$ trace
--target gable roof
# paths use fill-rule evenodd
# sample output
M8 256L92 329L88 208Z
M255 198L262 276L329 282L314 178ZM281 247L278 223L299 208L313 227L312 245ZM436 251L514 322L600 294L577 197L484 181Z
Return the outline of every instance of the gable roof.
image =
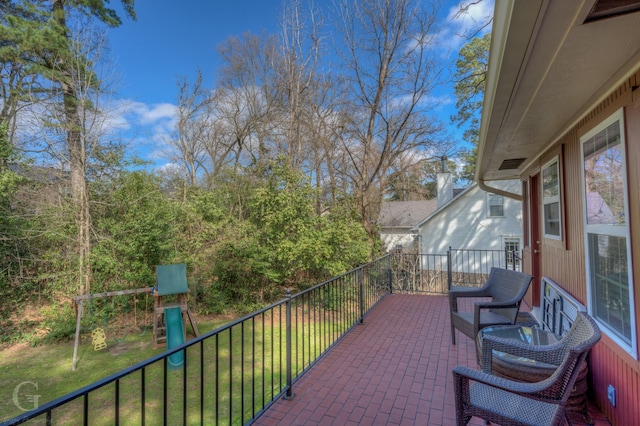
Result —
M524 1L496 0L495 4L491 46L481 124L476 180L495 180L515 178L591 109L605 98L609 91L627 81L640 64L640 13L636 12L586 23L594 5L594 0L576 1L528 0Z
M430 200L410 201L401 201L383 202L381 208L378 223L381 227L411 228L420 221L437 209L437 199Z
M455 193L454 197L441 207L436 209L422 219L413 226L412 231L418 231L421 226L422 226L440 213L448 208L459 200L463 199L473 188L477 188L479 186L475 183L466 188L462 189Z
M461 190L454 197L454 198L444 205L434 211L429 215L415 225L412 229L412 231L417 232L423 226L456 203L463 200L467 197L473 197L479 190L484 198L488 194L495 194L496 192L487 191L481 187L477 183L473 183L472 185ZM514 193L519 195L520 179L514 179L512 180L506 180L499 182L494 189Z

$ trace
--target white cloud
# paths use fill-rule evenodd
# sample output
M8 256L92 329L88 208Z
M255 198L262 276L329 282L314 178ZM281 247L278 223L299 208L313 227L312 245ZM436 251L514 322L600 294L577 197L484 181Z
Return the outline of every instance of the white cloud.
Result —
M445 57L452 53L456 55L460 48L473 37L483 35L491 30L490 22L493 16L494 0L463 0L450 8L441 28L439 32L430 35L431 46L433 46L441 51Z
M471 36L480 31L479 36L491 30L489 24L493 16L494 0L481 0L479 1L463 0L455 6L450 8L447 20L453 28L455 33L464 38Z
M173 123L175 123L177 112L176 106L168 103L165 103L150 105L138 102L134 102L131 106L130 111L138 116L140 124L147 125L159 122L164 120L168 120Z
M123 99L118 101L109 118L109 127L118 130L125 130L141 126L150 128L157 127L165 129L173 129L177 120L177 110L176 106L168 103L156 104L150 105L135 101Z
M455 104L455 99L451 96L445 94L445 95L434 96L430 96L424 101L430 105L434 105L437 110L440 110L444 108Z
M177 106L168 103L152 104L147 104L135 101L123 99L119 101L110 119L110 127L115 130L126 131L135 129L135 139L140 138L142 134L149 135L146 138L156 142L172 132L175 128L177 120Z
M123 114L123 112L119 105L112 110L106 111L105 119L103 125L103 132L108 134L120 131L125 131L131 128L131 125L127 119Z
M181 174L183 171L181 166L175 163L173 163L169 162L169 163L164 164L157 167L156 170L161 173L170 174Z

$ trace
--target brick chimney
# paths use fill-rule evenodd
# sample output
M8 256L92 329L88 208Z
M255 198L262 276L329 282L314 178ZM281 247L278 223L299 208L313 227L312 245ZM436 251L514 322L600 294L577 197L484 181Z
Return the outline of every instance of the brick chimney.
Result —
M441 172L437 174L437 205L438 209L445 205L447 203L452 200L453 196L453 181L452 174L447 172Z
M453 196L453 181L452 174L447 171L446 163L447 159L444 155L441 159L441 172L437 173L437 208L439 209L447 203L452 200Z

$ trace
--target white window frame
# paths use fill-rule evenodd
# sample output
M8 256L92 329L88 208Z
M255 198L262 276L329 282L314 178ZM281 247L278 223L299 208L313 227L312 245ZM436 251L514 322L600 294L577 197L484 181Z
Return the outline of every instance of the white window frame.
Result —
M594 318L604 333L635 359L638 360L637 345L637 339L632 261L629 206L629 196L627 179L626 158L625 126L623 109L620 109L600 123L594 128L580 138L581 183L583 208L585 263L585 270L587 285L587 305L588 311ZM587 203L586 180L584 165L584 143L603 130L616 122L618 120L620 127L620 149L622 156L623 186L625 225L588 224L587 217ZM589 234L599 234L617 237L622 237L626 238L628 287L630 326L630 341L627 341L622 337L607 323L595 315L595 309L593 299L595 291L595 283L592 282L591 263L588 238Z
M543 234L545 238L557 240L562 240L563 230L563 209L561 197L561 193L562 181L560 163L560 156L556 156L542 167L540 183L541 187L542 209L542 220ZM557 194L553 196L545 196L544 189L544 182L545 172L555 163L557 175ZM558 235L547 233L547 220L545 206L558 203Z
M505 200L503 196L497 194L489 193L487 195L487 217L494 218L500 218L505 217ZM502 215L493 215L491 212L491 205L495 206L500 205L502 208ZM492 199L496 200L500 199L501 203L492 203Z

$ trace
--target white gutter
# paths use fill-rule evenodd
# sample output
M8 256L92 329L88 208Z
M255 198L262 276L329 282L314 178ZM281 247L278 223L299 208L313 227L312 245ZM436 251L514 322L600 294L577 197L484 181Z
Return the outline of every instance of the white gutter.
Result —
M476 162L476 171L475 180L480 182L484 171L483 159L487 138L489 123L496 96L501 65L504 53L506 49L507 36L509 29L509 25L515 2L496 0L494 6L494 13L491 38L490 52L488 60L488 68L485 85L485 89L482 110Z
M492 187L486 185L483 179L477 179L477 182L480 188L485 191L494 194L499 195L516 200L517 201L522 201L522 195L520 194L508 192L498 188Z

